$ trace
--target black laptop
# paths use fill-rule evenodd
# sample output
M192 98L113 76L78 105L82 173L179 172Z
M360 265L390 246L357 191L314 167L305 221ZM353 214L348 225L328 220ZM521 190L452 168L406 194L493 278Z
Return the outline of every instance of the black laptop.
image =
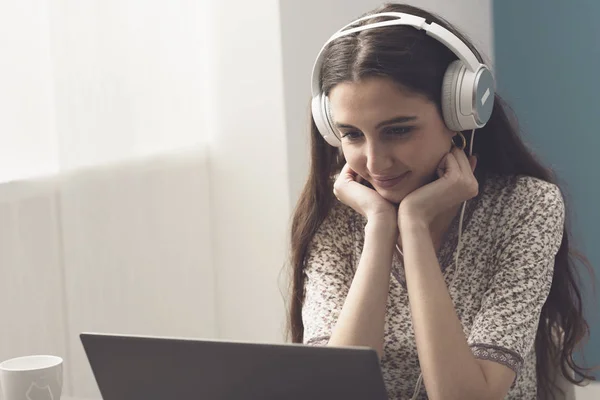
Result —
M83 333L80 337L102 396L103 400L228 400L254 399L261 400L332 400L336 399L353 400L383 400L387 399L377 354L373 349L356 347L347 348L317 347L292 344L266 344L205 340Z

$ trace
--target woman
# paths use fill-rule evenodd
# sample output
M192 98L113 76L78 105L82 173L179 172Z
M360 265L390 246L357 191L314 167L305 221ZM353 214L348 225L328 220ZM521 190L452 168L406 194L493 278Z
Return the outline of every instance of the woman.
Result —
M558 373L575 383L594 378L572 358L575 347L590 331L583 315L575 265L570 250L563 198L551 173L536 160L520 139L499 97L493 94L493 83L475 47L443 19L409 5L387 4L350 25L326 44L315 65L313 84L312 164L309 177L295 212L292 229L293 295L289 318L293 341L312 345L369 346L378 352L389 398L472 399L517 399L552 398ZM461 63L480 65L458 78ZM376 26L369 25L396 19L414 22ZM369 16L384 13L405 13L402 17L390 15ZM466 94L453 87L467 84ZM451 37L466 45L463 50Z

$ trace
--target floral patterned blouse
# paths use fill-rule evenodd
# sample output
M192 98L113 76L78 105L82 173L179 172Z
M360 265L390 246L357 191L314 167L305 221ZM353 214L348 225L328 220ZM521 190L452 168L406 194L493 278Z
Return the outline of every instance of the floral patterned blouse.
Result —
M554 260L562 239L564 220L564 205L561 193L557 186L532 177L490 175L482 180L478 196L468 202L464 218L459 273L450 291L466 337L475 357L500 363L516 371L516 378L506 399L534 399L536 395L536 362L534 342L542 307L549 293L553 276ZM302 312L304 327L304 344L326 345L343 305L361 256L366 219L347 206L337 201L311 241L306 264L305 298ZM394 254L387 306L384 339L384 353L380 363L389 399L410 399L420 372L403 266L400 258ZM438 259L448 286L456 273L455 254L458 238L458 217L454 218L438 253ZM421 386L419 399L427 399L425 385Z

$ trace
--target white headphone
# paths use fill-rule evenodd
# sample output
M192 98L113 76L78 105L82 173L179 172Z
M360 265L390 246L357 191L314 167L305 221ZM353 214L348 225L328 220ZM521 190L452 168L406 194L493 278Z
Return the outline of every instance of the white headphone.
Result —
M477 129L483 127L491 116L494 100L494 78L489 68L480 62L466 44L448 30L435 23L428 23L425 18L405 13L391 12L385 12L371 15L358 19L345 26L331 36L319 52L312 71L312 115L318 130L326 141L333 146L340 147L341 141L340 134L336 130L330 117L329 102L327 96L322 93L320 72L323 61L323 52L329 43L340 37L365 30L381 27L399 25L408 25L424 31L430 36L442 43L454 53L460 59L451 63L444 74L441 101L443 117L446 125L450 130L459 131ZM363 20L382 16L393 17L392 19L348 29L347 28Z

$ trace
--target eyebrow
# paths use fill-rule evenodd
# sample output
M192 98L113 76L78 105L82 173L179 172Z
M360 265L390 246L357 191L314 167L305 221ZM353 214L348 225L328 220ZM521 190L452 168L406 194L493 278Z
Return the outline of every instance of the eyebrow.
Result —
M384 126L393 124L398 123L403 123L413 121L414 121L418 118L415 116L399 116L381 122L377 124L376 129L378 129ZM339 129L344 129L342 128L351 129L357 129L357 128L349 124L341 123L337 123L336 121L335 126Z

